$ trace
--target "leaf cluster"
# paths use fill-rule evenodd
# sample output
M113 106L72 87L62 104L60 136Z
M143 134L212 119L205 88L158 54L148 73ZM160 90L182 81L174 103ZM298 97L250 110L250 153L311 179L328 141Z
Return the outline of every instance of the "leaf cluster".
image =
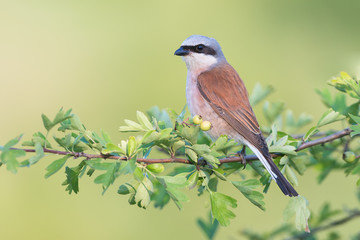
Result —
M243 195L242 201L248 201L261 210L265 210L264 194L270 188L271 178L259 161L252 161L245 167L240 161L228 162L223 160L238 156L241 147L238 143L224 135L213 141L190 119L185 106L179 114L170 109L161 110L156 106L145 113L137 111L135 120L125 120L125 126L120 126L119 131L132 134L118 143L114 143L108 134L103 131L99 134L86 128L77 115L70 110L65 111L61 108L52 120L43 113L42 118L45 131L34 133L30 139L21 144L32 149L20 149L14 147L21 141L21 136L14 138L1 147L0 164L5 165L9 171L16 173L19 167L28 167L37 163L49 153L62 155L46 167L45 179L61 171L65 174L63 184L69 194L80 192L79 182L83 176L93 178L95 184L101 185L103 195L119 179L117 194L127 195L129 204L145 209L153 202L154 207L162 209L172 201L180 210L184 203L190 201L184 191L196 189L199 195L205 195L209 198L211 218L209 222L198 220L199 225L210 239L214 237L219 225L227 227L235 216L234 209L239 205L238 200L218 191L219 181L231 185ZM317 91L327 108L316 124L312 123L312 117L303 112L296 118L283 102L264 101L262 109L267 122L262 127L270 152L275 155L274 162L293 185L301 184L298 178L310 167L319 170L318 180L319 184L334 170L342 171L347 175L358 175L357 187L360 185L360 165L358 156L360 145L354 140L360 134L359 99L359 82L343 73L329 83L338 90L333 97L329 90ZM310 212L307 206L307 201L303 196L291 199L283 213L287 223L295 215L295 226L299 229L307 229ZM339 121L352 130L351 136L346 137L322 144L317 144L300 152L298 150L303 144L333 133L325 127ZM266 97L274 91L272 87L263 87L257 84L250 97L253 107L260 104ZM167 162L174 162L181 157L183 164L164 165L161 159L152 157L160 152L167 155ZM316 226L332 216L325 209L318 219L309 222ZM266 236L275 236L293 227L285 225ZM293 135L311 123L305 134ZM243 233L251 239L257 239L251 232ZM346 103L347 95L353 98L351 105ZM27 155L25 150L35 153L31 157Z

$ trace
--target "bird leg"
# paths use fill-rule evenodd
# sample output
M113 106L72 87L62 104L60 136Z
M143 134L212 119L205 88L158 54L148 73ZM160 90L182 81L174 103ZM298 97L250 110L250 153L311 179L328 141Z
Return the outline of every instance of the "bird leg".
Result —
M241 163L244 165L243 169L247 168L246 167L246 163L247 165L246 160L246 145L243 145L243 147L241 151L237 152L237 153L241 159Z

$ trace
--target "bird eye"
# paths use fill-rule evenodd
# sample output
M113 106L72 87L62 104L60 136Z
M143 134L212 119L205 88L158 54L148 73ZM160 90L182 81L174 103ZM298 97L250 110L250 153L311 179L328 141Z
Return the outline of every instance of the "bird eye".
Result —
M203 51L205 46L201 44L199 45L198 46L197 44L196 49L198 52L202 52Z

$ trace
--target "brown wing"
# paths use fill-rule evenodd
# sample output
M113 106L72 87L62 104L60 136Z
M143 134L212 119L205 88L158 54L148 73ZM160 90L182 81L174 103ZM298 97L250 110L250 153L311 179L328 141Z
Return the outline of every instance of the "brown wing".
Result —
M299 195L282 174L272 160L269 150L260 130L258 123L249 102L247 91L242 80L240 78L235 70L230 65L226 64L222 66L214 68L210 71L200 74L198 78L198 88L201 94L219 116L223 118L237 132L260 152L262 156L260 156L254 152L281 189L285 195L294 196Z
M268 154L266 144L263 138L257 121L248 99L248 94L243 82L235 70L228 64L216 67L209 71L200 74L198 78L198 89L203 97L218 114L242 136L266 155Z

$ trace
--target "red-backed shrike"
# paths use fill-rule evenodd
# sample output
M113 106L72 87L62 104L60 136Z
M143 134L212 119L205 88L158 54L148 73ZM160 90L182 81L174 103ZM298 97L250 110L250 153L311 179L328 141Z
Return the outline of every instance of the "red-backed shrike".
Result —
M201 115L204 119L209 120L212 124L213 128L207 132L212 139L217 139L221 134L225 134L230 138L249 147L259 159L271 176L276 182L284 194L290 196L295 196L299 195L282 174L272 160L268 147L260 130L260 128L248 99L248 94L244 84L236 71L227 61L218 42L214 39L198 35L194 35L189 37L182 43L180 48L176 50L175 55L181 56L185 62L188 70L187 77L186 91L188 107L192 115Z

